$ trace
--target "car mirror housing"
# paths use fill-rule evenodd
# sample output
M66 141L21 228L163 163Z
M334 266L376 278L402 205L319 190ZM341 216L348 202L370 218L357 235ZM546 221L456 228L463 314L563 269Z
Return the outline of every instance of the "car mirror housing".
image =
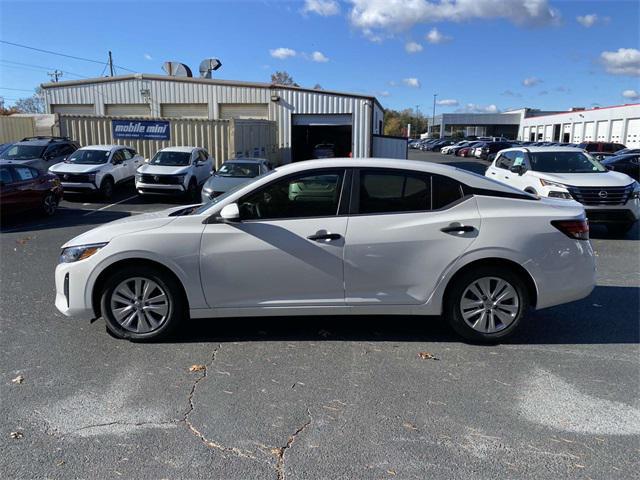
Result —
M232 222L240 220L240 215L239 208L237 202L224 206L220 212L220 218L224 221Z

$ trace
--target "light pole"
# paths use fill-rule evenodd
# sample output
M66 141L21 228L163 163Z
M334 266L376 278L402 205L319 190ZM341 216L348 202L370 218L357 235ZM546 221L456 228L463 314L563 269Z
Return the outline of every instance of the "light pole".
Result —
M420 112L419 107L420 107L417 103L416 108L416 134L419 135L420 133Z
M433 97L433 112L432 121L431 132L433 136L435 124L435 117L436 101L436 97L439 95L436 93L434 93Z

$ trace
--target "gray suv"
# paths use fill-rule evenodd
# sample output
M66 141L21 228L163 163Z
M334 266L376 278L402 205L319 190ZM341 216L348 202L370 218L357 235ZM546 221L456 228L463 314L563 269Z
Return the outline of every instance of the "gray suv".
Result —
M31 166L46 172L52 166L63 161L80 147L78 143L66 137L37 136L23 138L22 140L13 144L8 148L0 153L0 159L7 163L13 163Z

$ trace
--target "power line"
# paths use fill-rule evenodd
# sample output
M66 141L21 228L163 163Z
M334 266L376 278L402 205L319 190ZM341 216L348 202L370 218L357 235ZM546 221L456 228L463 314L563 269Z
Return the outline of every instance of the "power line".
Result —
M4 40L0 40L0 44L1 43L18 47L40 52L69 58L84 61L90 62L103 65L105 61L101 61L62 53L33 47ZM127 71L133 73L138 73L134 70L132 70L122 66L117 66L119 69Z
M6 87L0 87L0 90L9 90L18 91L29 92L33 92L33 90L16 88Z
M12 61L1 59L0 58L0 62L10 64L12 65L4 65L9 66L13 68L19 68L17 67L13 67L13 65L16 65L24 67L31 67L31 69L35 69L48 71L54 69L54 67L49 67L45 66L26 63ZM81 78L91 78L83 75L64 70L60 70L64 73L68 75L75 76Z

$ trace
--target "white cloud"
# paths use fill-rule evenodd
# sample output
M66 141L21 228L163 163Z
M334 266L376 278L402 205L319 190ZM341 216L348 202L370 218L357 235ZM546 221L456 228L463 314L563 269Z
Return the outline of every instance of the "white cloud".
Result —
M340 7L337 1L333 0L306 0L304 6L302 10L303 13L314 13L321 16L331 16L336 15L340 13Z
M631 89L627 89L629 90L625 90L622 92L622 96L629 99L634 100L640 99L640 93L638 93L638 91Z
M329 58L325 56L322 52L318 51L313 51L310 57L312 61L320 63L325 63L329 61Z
M378 29L396 31L409 29L416 24L443 21L452 21L459 22L477 19L503 18L517 25L546 25L558 23L560 16L558 11L550 7L548 0L366 0L350 0L353 5L349 15L350 20L353 25L364 30Z
M152 60L153 58L149 53L145 53L144 56L145 59L148 60Z
M615 52L605 51L601 53L600 60L604 65L607 72L612 74L621 75L640 76L640 50L632 48L620 48Z
M388 97L390 96L390 92L385 90L386 91L382 91L378 92L378 96L384 97Z
M416 42L410 41L405 44L405 50L409 53L417 53L423 50L423 46L420 44Z
M500 94L504 96L519 98L522 97L522 94L515 92L509 89L507 89Z
M281 59L285 59L296 56L297 52L295 50L288 48L281 47L279 48L270 50L270 55L275 58Z
M576 17L577 22L581 24L583 26L587 28L589 28L596 24L598 20L598 15L596 14L589 14L585 15Z
M411 78L405 78L402 80L405 85L412 88L420 88L420 82L417 78L413 77L409 77Z
M439 44L447 42L453 39L452 37L446 36L441 33L437 28L433 28L425 37L428 42L432 44Z
M394 80L390 80L388 83L389 86L394 87L398 85L398 82Z
M500 111L496 105L492 104L485 106L480 105L472 103L468 103L463 107L455 111L457 112L464 113L499 113Z
M529 78L525 78L522 82L522 85L526 87L532 87L542 83L542 82L543 81L536 77L527 77Z
M437 105L442 106L458 106L459 104L458 100L454 99L443 99L441 100L437 100L436 103Z

